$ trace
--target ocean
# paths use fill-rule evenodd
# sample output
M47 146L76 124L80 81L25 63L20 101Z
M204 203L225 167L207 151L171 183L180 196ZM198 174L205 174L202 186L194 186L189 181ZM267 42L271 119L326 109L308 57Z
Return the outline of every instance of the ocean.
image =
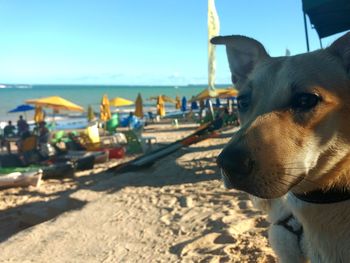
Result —
M81 85L22 85L20 86L14 86L7 88L0 88L0 96L1 100L0 105L0 121L17 120L20 113L8 113L8 111L25 102L25 100L57 95L69 100L87 109L88 105L91 105L95 111L99 111L99 105L103 94L107 94L110 99L117 97L122 97L134 101L139 93L141 93L145 107L155 106L156 102L148 100L147 99L152 96L156 96L163 94L174 98L179 95L181 99L184 96L189 99L207 87L206 85L171 86L133 86L121 85L117 86ZM30 121L33 115L33 111L22 114ZM173 107L175 106L170 104L166 107ZM228 85L220 85L223 87L228 87ZM50 109L46 111L50 114Z

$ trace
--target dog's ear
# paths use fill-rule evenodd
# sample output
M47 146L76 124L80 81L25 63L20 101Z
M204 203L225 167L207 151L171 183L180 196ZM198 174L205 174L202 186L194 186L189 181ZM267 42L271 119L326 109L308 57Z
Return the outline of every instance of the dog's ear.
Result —
M253 39L244 36L236 35L230 36L218 36L211 39L211 44L221 44L226 45L226 50L230 69L232 77L232 82L235 84L240 81L244 80L247 76L253 69L257 63L261 60L269 57L263 45L259 42Z
M335 41L328 49L331 53L341 58L346 69L349 74L350 74L350 32L347 33Z

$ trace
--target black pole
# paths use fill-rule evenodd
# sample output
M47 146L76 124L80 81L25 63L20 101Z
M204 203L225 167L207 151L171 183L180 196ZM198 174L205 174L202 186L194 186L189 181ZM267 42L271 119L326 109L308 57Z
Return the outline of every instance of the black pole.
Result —
M319 38L320 46L321 49L323 49L322 40L323 39Z
M304 25L306 38L307 52L308 52L310 51L309 44L308 32L307 27L307 22L305 12L303 12L304 20Z

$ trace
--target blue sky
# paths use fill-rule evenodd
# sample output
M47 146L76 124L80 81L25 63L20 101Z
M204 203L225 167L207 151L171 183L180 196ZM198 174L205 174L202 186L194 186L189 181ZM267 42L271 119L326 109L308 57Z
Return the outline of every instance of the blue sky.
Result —
M174 85L202 84L207 82L207 0L46 0L0 0L0 14L1 18L0 29L1 38L0 45L0 83L57 84L89 84ZM274 56L284 55L286 47L294 54L306 52L301 0L215 0L221 26L220 35L240 34L252 37L262 42L270 54ZM230 83L230 76L224 48L220 46L217 50L217 83ZM319 41L315 30L309 28L311 50L319 49ZM329 45L335 37L322 39L324 46Z

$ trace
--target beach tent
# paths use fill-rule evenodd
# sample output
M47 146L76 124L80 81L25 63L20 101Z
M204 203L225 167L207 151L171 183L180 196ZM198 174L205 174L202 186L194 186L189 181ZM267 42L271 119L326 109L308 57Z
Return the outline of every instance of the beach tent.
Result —
M177 109L177 110L181 108L181 104L180 97L178 96L176 96L175 101L176 99L175 109Z
M164 101L162 96L158 96L157 105L157 114L161 116L164 116L165 114L165 106Z
M327 37L350 29L350 0L302 0L302 5L304 17L304 23L306 39L307 49L309 52L309 45L307 25L306 18L307 14L311 23L315 29L320 39L320 44L322 48L321 38Z
M106 121L110 119L111 118L110 103L107 94L104 94L104 95L101 101L100 108L100 120L102 121Z
M84 110L82 107L76 104L61 97L57 96L50 96L52 97L47 97L43 98L26 100L25 102L28 104L32 104L38 106L51 108L55 111L61 110L76 111L83 112Z
M140 117L138 118L143 118L144 114L143 113L143 101L140 93L139 92L135 102L135 116Z
M303 11L307 14L310 19L311 24L313 25L318 34L320 38L322 38L341 32L345 31L350 29L350 0L302 0Z
M187 100L185 96L183 96L181 106L181 111L185 112L187 109Z
M125 106L133 105L134 103L133 101L119 97L116 97L110 100L110 106L118 107Z
M44 121L45 117L44 111L43 110L41 106L36 106L35 109L34 119L35 123L39 123L43 121Z

